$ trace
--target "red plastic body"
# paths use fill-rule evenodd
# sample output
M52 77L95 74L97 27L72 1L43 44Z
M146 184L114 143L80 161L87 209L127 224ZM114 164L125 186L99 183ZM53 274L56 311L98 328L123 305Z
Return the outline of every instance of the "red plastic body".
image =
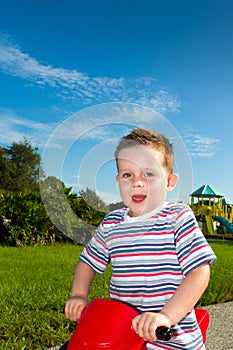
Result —
M199 308L195 308L196 318L197 318L197 322L200 328L202 333L203 341L205 344L206 340L206 334L208 326L209 326L210 318L209 312L207 310Z
M120 350L141 350L146 349L146 342L136 334L132 328L132 319L139 314L137 310L126 304L116 301L104 299L94 299L83 312L80 320L69 342L67 350L99 350L103 349ZM206 333L209 323L209 314L207 310L201 309L195 309L197 320L201 330L204 343L206 340Z
M124 350L141 350L142 346L144 343L143 339L138 336L134 331L131 326L133 318L138 315L138 312L134 309L126 304L116 301L104 299L94 299L83 312L80 321L71 338L68 346L68 350L95 350L99 349Z

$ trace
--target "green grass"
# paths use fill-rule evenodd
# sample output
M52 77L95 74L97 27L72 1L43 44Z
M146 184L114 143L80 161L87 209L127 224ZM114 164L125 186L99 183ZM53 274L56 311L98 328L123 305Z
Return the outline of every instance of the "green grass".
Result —
M55 245L53 246L45 246L16 248L0 247L0 308L1 312L0 323L0 349L17 350L21 350L46 349L60 344L69 338L74 328L74 324L65 319L63 312L64 303L70 295L74 271L80 253L83 248L73 245ZM107 284L108 277L100 276L95 279L90 295L90 299L95 296L104 297L108 297Z
M233 283L232 285L233 277L233 268L232 270L233 262L233 240L222 240L217 239L213 240L208 240L217 257L217 261L211 266L211 276L210 281L208 287L199 302L199 306L221 303L233 300Z
M75 324L66 320L63 314L64 303L70 295L74 270L82 247L76 245L66 244L62 245L17 248L5 247L0 247L0 308L1 312L0 323L0 350L19 350L43 350L60 344L67 340L74 329ZM206 305L233 300L233 288L232 284L233 276L233 242L221 241L209 241L219 259L211 268L211 279L208 288L200 300L199 305ZM110 268L108 268L103 276L97 276L91 288L90 299L97 297L109 297L108 288L110 276Z

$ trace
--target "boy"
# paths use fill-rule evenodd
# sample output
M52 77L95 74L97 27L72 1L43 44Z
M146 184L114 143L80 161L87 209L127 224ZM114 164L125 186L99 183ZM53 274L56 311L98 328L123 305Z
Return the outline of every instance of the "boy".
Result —
M112 212L107 215L97 229L93 237L82 253L75 272L71 298L66 302L65 311L66 317L73 321L79 321L82 309L87 306L89 289L96 273L102 273L110 261L112 266L112 274L110 288L110 298L131 304L140 311L140 315L133 319L132 326L136 333L148 342L147 349L183 349L194 350L205 349L200 330L197 324L193 308L207 287L209 280L209 264L215 261L216 257L201 232L190 208L183 204L166 202L166 192L173 191L179 177L173 172L174 158L172 145L163 135L149 130L138 128L120 140L115 153L118 172L116 179L119 185L122 199L127 207ZM155 331L158 326L172 327L173 335L170 341L166 342L156 339Z

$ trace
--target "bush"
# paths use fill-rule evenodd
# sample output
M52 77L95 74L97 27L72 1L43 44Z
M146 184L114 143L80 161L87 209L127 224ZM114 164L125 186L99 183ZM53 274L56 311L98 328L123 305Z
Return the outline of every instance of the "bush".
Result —
M53 243L55 238L55 231L53 225L48 217L44 207L41 201L40 193L38 192L27 191L23 193L14 193L2 190L0 198L0 243L3 244L18 246L37 244L44 244Z
M52 244L56 242L64 242L72 240L84 243L91 237L95 228L103 218L105 214L103 210L107 211L108 209L95 193L87 188L86 192L82 191L79 196L72 193L72 188L65 188L64 184L59 180L53 177L49 177L40 184L41 193L28 190L24 192L11 192L0 189L0 244L15 246L46 244ZM94 202L99 209L93 208Z

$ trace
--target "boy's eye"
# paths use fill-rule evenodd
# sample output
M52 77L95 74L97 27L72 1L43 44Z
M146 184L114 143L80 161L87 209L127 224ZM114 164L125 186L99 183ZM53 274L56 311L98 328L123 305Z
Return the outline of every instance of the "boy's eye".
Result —
M129 173L123 173L122 176L124 178L128 178L132 175Z
M146 172L145 175L147 177L153 177L155 175L151 172Z

